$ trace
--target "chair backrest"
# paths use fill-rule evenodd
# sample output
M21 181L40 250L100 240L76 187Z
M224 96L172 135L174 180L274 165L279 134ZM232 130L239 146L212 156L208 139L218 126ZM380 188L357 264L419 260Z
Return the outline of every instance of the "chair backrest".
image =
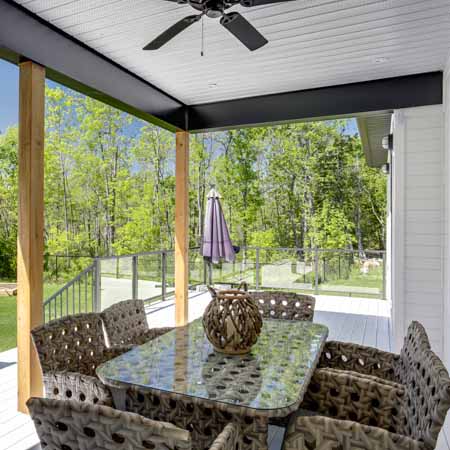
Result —
M137 338L148 330L148 325L145 312L144 303L142 300L125 300L112 305L106 309L101 313L109 345L111 346L133 344Z
M30 398L27 404L43 449L82 450L98 448L113 450L125 449L142 450L152 449L157 450L164 450L177 448L181 450L190 450L192 446L190 433L171 424L147 419L134 413L124 412L105 406L92 405L71 400L60 400L37 398Z
M404 425L402 434L409 436L424 443L426 448L433 449L435 448L439 433L445 420L447 412L450 407L450 380L449 375L442 362L432 350L424 348L415 353L413 366L408 375L407 383L405 384L406 390L404 401Z
M312 321L314 316L315 298L311 296L291 292L279 291L255 291L249 293L257 303L261 314L264 318L306 321Z
M412 370L415 363L417 354L425 350L431 349L427 333L423 327L418 321L412 321L408 328L408 331L405 337L403 346L400 353L400 357L397 365L395 369L395 379L402 384L406 385L408 381L408 377L411 370Z
M98 365L103 362L103 353L106 348L106 344L100 315L96 313L84 313L57 319L32 330L31 334L38 353L43 373L59 371L77 372L86 375L95 375L95 370Z

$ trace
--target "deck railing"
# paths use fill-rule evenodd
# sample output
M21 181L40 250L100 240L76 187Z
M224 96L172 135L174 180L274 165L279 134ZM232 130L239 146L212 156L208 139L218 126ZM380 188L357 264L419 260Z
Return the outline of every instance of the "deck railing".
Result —
M209 284L233 286L245 280L252 289L283 289L292 291L352 296L385 298L385 252L377 250L366 250L363 255L356 251L335 249L270 248L264 247L247 247L240 250L234 263L211 264L205 261L198 252L198 248L190 249L189 280L190 290ZM46 321L66 315L82 312L99 311L121 300L141 298L148 303L169 299L174 294L174 253L172 249L126 255L95 258L93 263L44 301L44 317Z
M98 309L96 302L99 296L97 291L98 287L98 281L101 278L97 276L97 264L93 263L44 301L43 309L45 322L71 314L75 314L85 312L97 311Z

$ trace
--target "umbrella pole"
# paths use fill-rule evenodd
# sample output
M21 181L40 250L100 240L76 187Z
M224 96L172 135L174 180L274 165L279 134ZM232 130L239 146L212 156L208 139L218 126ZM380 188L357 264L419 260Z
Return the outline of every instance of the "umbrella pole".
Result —
M188 294L189 272L189 186L189 133L184 131L176 132L176 148L175 205L175 320L176 326L184 326L188 321Z

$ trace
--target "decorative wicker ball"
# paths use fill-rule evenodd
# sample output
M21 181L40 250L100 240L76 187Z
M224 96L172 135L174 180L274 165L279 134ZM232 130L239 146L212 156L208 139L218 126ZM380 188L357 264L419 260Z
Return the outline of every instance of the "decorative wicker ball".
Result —
M216 292L213 288L209 288L213 298L205 310L203 317L203 324L206 335L216 351L227 354L234 355L247 354L256 342L260 333L262 325L262 318L257 304L247 291L237 289L220 291Z

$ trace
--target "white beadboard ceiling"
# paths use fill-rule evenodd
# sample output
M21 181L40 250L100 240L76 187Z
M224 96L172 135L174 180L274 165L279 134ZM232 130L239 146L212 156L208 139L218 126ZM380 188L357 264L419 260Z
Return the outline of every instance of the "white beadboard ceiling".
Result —
M269 45L250 53L236 38L221 27L217 19L204 18L205 55L200 57L201 41L201 22L197 22L158 51L142 51L142 47L175 22L196 12L191 7L164 0L15 0L19 4L163 90L187 104L196 104L273 93L284 92L440 70L444 69L450 47L450 0L299 0L254 8L235 7L230 10L240 11L269 41Z

